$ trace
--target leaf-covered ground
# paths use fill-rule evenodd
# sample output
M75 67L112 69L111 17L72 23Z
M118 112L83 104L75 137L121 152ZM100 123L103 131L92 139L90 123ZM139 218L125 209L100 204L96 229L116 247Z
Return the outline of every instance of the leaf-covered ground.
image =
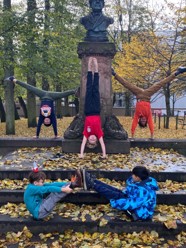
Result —
M155 127L155 131L154 138L167 139L185 139L186 137L186 129L182 129L180 125L179 125L177 131L176 128L176 117L171 117L170 120L170 129L166 129L162 126L164 126L164 121L162 116L161 121L161 129L159 129L158 120L156 120ZM16 133L14 137L16 136L23 137L31 137L35 136L36 132L36 128L28 128L27 121L27 119L23 118L20 120L15 121L15 131ZM59 136L63 136L64 132L69 125L73 119L73 117L65 117L57 120L58 126L58 130ZM131 129L132 117L118 117L118 118L126 131L128 132L129 137L131 137L130 130ZM149 128L141 129L138 127L137 127L135 136L138 138L149 138L150 136ZM53 129L52 127L46 127L42 125L40 136L41 137L52 137L54 136ZM0 136L6 136L6 130L5 123L1 123L0 126Z
M186 233L183 232L176 236L176 239L172 240L173 239L164 240L164 238L159 237L158 233L154 231L148 232L146 231L138 233L131 233L133 234L125 233L119 234L113 233L101 234L96 232L92 234L86 232L82 233L69 230L62 234L58 233L49 233L45 234L41 233L37 238L37 241L33 241L33 235L26 226L23 230L17 233L9 233L4 237L0 237L0 248L15 247L10 244L18 244L19 248L23 247L38 248L176 248L180 247L184 248L186 241Z
M183 247L186 243L186 233L182 232L179 236L178 240L171 241L160 238L158 234L154 231L148 232L143 232L139 233L125 234L120 235L115 233L102 234L74 233L73 238L76 245L66 243L66 247L80 247L84 248L89 247L94 247L96 245L101 248L110 247L122 248L129 247ZM59 218L72 219L70 220L86 222L87 220L98 221L99 226L105 226L111 220L117 218L126 221L131 221L123 212L111 208L109 204L98 204L94 206L86 205L79 206L71 203L56 204L57 205L53 213L44 220L47 221L51 218L56 211ZM158 205L153 219L154 222L162 222L169 230L170 228L177 229L177 222L186 223L184 216L186 210L186 206L179 204L175 206ZM13 218L21 217L28 218L30 215L24 204L18 204L8 203L0 208L0 214L4 214L9 215ZM24 242L29 242L32 235L26 228L24 231L17 234L11 232L7 233L4 241L0 240L2 242L21 242L21 240L25 238ZM66 234L50 234L52 233L44 234L40 233L39 235L42 240L46 242L47 238L52 239L53 236L57 235L58 239L55 244L59 244L55 247L60 247L61 242L65 242L70 241L70 237L67 232ZM86 239L86 234L90 238ZM169 246L170 243L174 246ZM28 247L26 246L18 246L21 247Z
M0 160L0 168L13 169L31 169L33 161L37 161L40 167L48 170L63 169L74 169L84 166L89 169L124 170L131 170L135 165L139 164L147 166L152 171L185 171L186 158L172 150L164 150L152 148L146 149L132 148L130 154L125 155L121 154L109 155L106 160L101 160L98 154L87 154L83 160L79 159L77 154L65 154L61 157L55 158L56 153L61 153L60 148L52 148L50 149L33 149L28 151L28 149L21 149L6 156ZM91 234L86 232L84 233L75 232L68 230L64 233L51 233L45 234L41 233L38 237L34 235L30 232L27 226L23 230L17 233L9 232L4 236L0 236L0 248L13 247L58 248L149 248L167 248L186 247L186 233L182 231L176 238L166 239L161 238L155 231L149 232L131 233L133 234L125 233L121 234L111 233L106 234L96 233ZM121 219L127 220L127 216L121 212L111 209L109 204L92 206L84 205L80 208L78 205L67 203L69 204L57 204L55 211L59 216L74 219L79 218L83 221L86 221L87 213L99 220L100 225L106 225L107 221L104 217L103 213L112 218L117 215ZM157 205L153 221L162 221L167 228L176 228L176 219L185 224L185 217L186 207L182 205L173 206L163 205ZM176 123L175 118L171 118L170 129L163 129L163 118L161 121L161 129L158 129L158 121L155 125L155 138L176 139L186 139L186 130L180 128L176 131L175 127ZM17 204L8 203L0 208L0 213L16 217L31 217L26 209L24 204ZM31 137L35 136L36 128L27 128L27 119L16 120L16 134L12 137ZM165 182L159 182L160 190L165 193L171 193L179 191L185 191L186 187L186 183L173 182L169 180ZM23 189L27 183L27 178L22 181L5 179L0 182L0 189ZM72 121L73 117L66 117L58 121L58 133L62 137L66 129ZM130 131L132 118L128 117L119 117L120 121L130 136ZM149 129L136 129L136 138L150 138ZM42 126L40 137L54 137L52 127L47 128ZM0 123L0 136L6 136L5 123ZM107 179L100 179L117 187L121 187L121 182L111 181ZM102 211L99 211L101 207Z
M46 218L46 221L52 217L54 213L56 213L63 218L70 218L75 221L79 220L83 222L90 219L93 221L99 221L100 225L106 225L108 221L105 220L108 219L112 220L117 217L122 220L130 221L129 217L126 216L124 212L111 208L110 204L104 204L88 205L82 204L84 205L78 205L70 203L59 203L55 208L54 212L50 216ZM173 205L167 205L157 205L154 216L153 217L153 221L157 222L161 222L168 225L167 228L171 228L169 227L168 222L174 222L178 220L180 222L186 224L185 214L186 210L186 206L180 204L172 206ZM19 204L9 203L0 207L0 214L7 215L7 214L14 218L23 217L27 218L31 216L27 210L25 204L21 203ZM176 226L174 227L170 226L173 228L176 228Z
M61 147L52 147L50 148L22 148L17 150L4 156L0 161L0 169L31 169L34 161L36 161L38 165L41 169L49 170L64 169L62 170L72 169L76 169L81 167L85 167L88 169L99 170L121 171L119 170L131 171L132 168L137 165L141 165L145 166L152 171L185 171L186 157L173 150L163 150L159 148L150 148L146 149L138 148L130 148L130 154L108 154L107 159L102 159L99 154L89 153L85 155L84 159L79 159L78 154L61 154Z
M98 247L168 247L172 247L168 245L171 241L174 248L175 247L184 247L186 239L184 231L179 236L179 241L173 241L161 239L156 232L152 231L151 233L147 232L142 233L138 234L134 232L133 234L125 234L121 235L115 234L99 234L100 239L96 233L92 234L98 238L96 239L91 239L92 235L87 233L90 239L86 240L86 234L80 233L75 233L74 242L76 242L76 246L64 246L67 247L93 247L93 245L100 245ZM116 210L111 208L109 204L98 204L94 206L86 205L79 206L74 204L68 203L61 204L57 204L54 212L44 220L47 221L52 218L54 213L57 213L59 217L85 222L87 220L98 221L99 226L103 226L107 225L108 221L113 219L118 218L125 221L130 221L130 219L121 211ZM173 228L173 229L177 228L177 221L182 223L186 223L184 215L186 210L186 206L179 204L175 206L163 205L159 205L156 207L155 214L152 221L157 222L163 222L167 229ZM5 205L0 207L0 214L10 215L13 218L21 217L26 218L30 217L29 213L26 209L25 205L21 203L21 204L8 203ZM10 232L6 234L6 239L0 241L5 243L8 242L21 242L22 238L21 231L17 234ZM70 241L67 234L45 234L40 233L39 235L42 240L46 240L56 235L58 235L58 241L55 242L60 242ZM31 242L29 240L33 235L25 229L26 234L24 233L22 234L27 236L25 237L27 242ZM115 237L117 237L118 243L116 246L115 242ZM150 246L150 241L154 242L154 246ZM82 237L83 238L79 240L75 235ZM26 246L18 246L21 247L28 247ZM146 238L140 236L144 235ZM178 242L180 246L177 246Z

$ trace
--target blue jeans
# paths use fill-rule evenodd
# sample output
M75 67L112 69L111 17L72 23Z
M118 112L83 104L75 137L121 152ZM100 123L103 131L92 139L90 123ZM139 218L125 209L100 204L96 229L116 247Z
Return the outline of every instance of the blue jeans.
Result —
M89 71L87 75L86 91L85 100L85 104L84 111L86 116L95 115L99 115L100 113L100 101L99 84L99 73L94 73L94 75Z
M98 180L94 180L94 190L96 191L103 196L109 200L113 199L117 199L126 198L126 195L120 190L107 184L102 182Z

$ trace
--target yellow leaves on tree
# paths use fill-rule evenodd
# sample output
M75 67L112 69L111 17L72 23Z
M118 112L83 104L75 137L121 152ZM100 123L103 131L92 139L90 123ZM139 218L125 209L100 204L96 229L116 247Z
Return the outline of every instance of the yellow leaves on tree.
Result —
M167 61L169 61L170 56L170 52L167 48L167 44L164 36L157 36L153 32L149 33L143 33L133 36L130 43L124 43L122 47L122 51L117 53L115 57L115 70L118 74L129 82L143 88L148 87L156 81L160 80L160 78L167 76L169 69L166 68ZM118 88L118 83L114 82L113 88L116 90L121 89L121 87Z

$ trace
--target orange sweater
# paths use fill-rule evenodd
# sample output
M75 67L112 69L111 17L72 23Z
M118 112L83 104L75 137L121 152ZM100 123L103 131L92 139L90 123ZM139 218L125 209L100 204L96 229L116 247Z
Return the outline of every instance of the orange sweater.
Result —
M141 116L146 117L147 121L151 134L155 133L154 132L154 124L153 124L151 108L150 102L142 101L140 101L136 103L136 107L134 116L132 124L131 131L132 135L134 134L136 127L138 123L138 121Z

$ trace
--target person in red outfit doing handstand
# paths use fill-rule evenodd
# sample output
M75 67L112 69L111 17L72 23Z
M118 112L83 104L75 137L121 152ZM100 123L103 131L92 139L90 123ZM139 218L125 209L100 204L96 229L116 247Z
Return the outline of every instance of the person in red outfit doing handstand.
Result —
M85 117L85 121L83 135L83 139L81 145L80 154L80 158L83 158L85 146L89 147L90 148L95 148L97 145L97 141L99 140L101 146L103 159L104 158L106 157L106 151L105 144L103 138L103 132L101 123L100 112L100 102L99 83L99 79L98 66L97 59L92 57L89 58L88 66L88 70L86 87L85 104L84 109Z
M128 82L124 79L117 75L113 68L112 69L112 74L118 82L122 84L125 88L129 89L136 97L137 101L133 120L131 130L132 137L133 139L134 135L137 124L139 124L139 126L143 128L147 126L148 123L151 135L151 139L153 139L154 130L154 126L152 116L150 100L151 96L155 93L162 87L169 83L173 80L180 74L186 72L186 67L179 67L176 72L173 73L169 76L159 82L158 82L154 84L150 87L146 89L143 89L136 86Z

